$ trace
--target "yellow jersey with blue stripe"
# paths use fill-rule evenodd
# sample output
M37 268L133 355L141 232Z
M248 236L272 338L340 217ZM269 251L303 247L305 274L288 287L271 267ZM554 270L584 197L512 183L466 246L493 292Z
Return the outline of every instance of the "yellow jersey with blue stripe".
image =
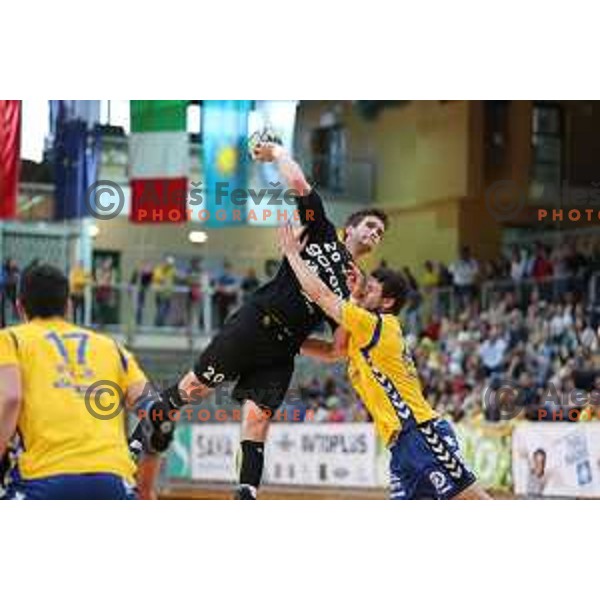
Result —
M417 371L403 336L399 321L395 316L370 312L350 302L344 302L342 309L342 326L349 332L348 351L348 374L351 382L373 418L377 431L386 445L390 444L401 430L409 423L419 424L438 417L436 413L424 398Z
M133 483L136 468L128 449L125 413L123 404L128 389L131 385L146 381L146 377L131 354L109 337L73 325L62 319L35 319L30 322L0 331L0 366L14 365L20 369L22 390L22 405L18 423L18 430L22 446L18 461L19 474L24 480L67 474L108 473L120 476ZM97 388L97 392L86 396L87 391Z

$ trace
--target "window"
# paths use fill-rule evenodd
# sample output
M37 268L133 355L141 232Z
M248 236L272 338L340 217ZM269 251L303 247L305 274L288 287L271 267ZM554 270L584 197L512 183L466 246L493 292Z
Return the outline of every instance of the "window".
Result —
M484 103L485 127L486 167L488 170L488 176L493 178L493 170L496 168L502 168L506 166L509 133L509 119L510 101L504 101L492 100Z
M319 128L313 132L311 141L312 153L312 177L317 184L330 191L339 193L345 191L345 180L344 173L346 149L346 131L341 125Z
M562 177L562 151L563 137L562 110L559 105L547 104L534 104L532 116L532 182L545 187L549 187L559 190Z
M187 108L186 120L187 128L187 132L191 134L199 134L201 125L201 109L199 103L190 103Z

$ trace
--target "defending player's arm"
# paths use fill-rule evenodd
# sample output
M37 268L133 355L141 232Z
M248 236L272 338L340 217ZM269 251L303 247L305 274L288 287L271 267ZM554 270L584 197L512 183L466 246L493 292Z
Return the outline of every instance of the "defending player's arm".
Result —
M22 387L21 376L15 338L7 331L3 331L0 335L0 458L6 452L9 443L15 434L22 403Z
M294 234L290 224L278 228L278 234L280 247L292 267L301 286L307 295L323 309L326 314L339 324L361 345L365 345L369 343L377 327L380 317L360 307L353 302L342 300L325 285L318 276L314 274L301 257L300 252L302 248L302 244ZM358 278L358 272L353 275Z
M286 257L296 276L304 292L316 303L320 306L327 315L337 323L340 324L342 320L342 312L341 307L344 301L328 288L326 284L312 271L301 257L300 252L302 248L302 244L296 237L291 226L287 224L278 229L278 235L280 247L283 253Z
M325 362L335 362L346 358L346 354L348 337L347 333L342 327L337 327L334 333L333 341L329 341L317 338L308 338L302 345L301 350L301 354Z

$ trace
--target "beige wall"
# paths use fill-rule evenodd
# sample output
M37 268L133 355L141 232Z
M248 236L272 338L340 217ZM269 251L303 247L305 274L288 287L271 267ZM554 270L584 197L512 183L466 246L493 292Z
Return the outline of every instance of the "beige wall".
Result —
M302 153L310 153L310 132L331 119L347 128L348 155L353 161L370 160L376 163L376 201L381 204L392 204L396 206L413 206L433 200L462 196L467 192L467 172L469 102L465 101L440 102L436 101L415 101L395 107L386 107L375 119L367 120L358 113L352 102L346 101L315 102L301 103L298 115L299 142Z
M199 223L173 224L131 224L125 216L108 221L97 221L100 231L94 243L94 248L101 250L112 250L121 252L122 277L128 279L138 263L147 260L154 262L158 261L168 254L193 257L200 256L220 262L228 258L237 273L242 274L249 268L254 268L259 276L264 275L264 261L277 256L273 229L268 228L244 226L218 229L207 229ZM115 181L126 187L128 186L126 166L127 155L126 148L119 156L118 151L112 161L105 161L102 166L101 178ZM190 150L190 181L203 181L199 148L195 148ZM189 231L202 230L208 234L208 241L203 244L193 244L188 239Z
M389 227L381 246L373 257L365 263L367 267L372 268L382 259L386 260L390 266L397 268L408 266L416 274L420 274L425 260L430 259L448 263L451 259L451 253L458 247L459 239L458 225L459 211L459 203L452 201L438 203L413 210L388 210L389 222Z
M246 226L209 229L199 223L173 224L131 224L125 217L102 222L97 221L100 231L93 246L100 250L112 250L121 252L122 277L129 278L137 263L143 260L158 261L167 254L173 254L179 256L203 256L209 261L222 262L225 258L231 262L235 271L241 274L249 268L255 268L260 278L264 275L264 261L279 257L275 239L275 231L272 227ZM126 167L127 153L122 149L114 152L110 159L103 163L100 178L116 181L126 188L128 185ZM329 217L334 223L342 224L349 213L357 209L357 204L341 201L333 203L328 196L324 195ZM190 159L191 169L190 180L195 181L203 181L199 149L194 149ZM203 244L192 244L188 239L188 233L193 230L204 230L208 235L208 241Z
M499 246L501 228L489 218L484 205L482 103L463 101L414 101L384 108L375 119L366 120L350 101L314 101L300 103L297 122L297 145L302 155L310 156L311 131L324 124L334 122L345 126L347 133L347 153L354 164L374 164L374 201L390 213L392 227L376 256L367 262L374 264L383 257L396 266L407 265L419 272L425 259L430 258L450 262L456 257L461 244L469 243L478 255L495 255ZM125 277L142 257L156 261L166 253L182 255L198 253L208 257L228 257L240 273L251 266L262 272L264 261L277 255L273 229L247 227L207 230L210 241L200 246L191 244L186 238L193 225L178 226L168 225L157 226L129 225L127 220L99 224L102 230L96 241L96 247L122 250ZM349 213L362 205L328 197L324 196L333 222L341 224ZM524 106L519 106L517 125L527 118ZM364 198L364 205L372 199Z
M470 103L466 101L415 101L397 106L385 107L375 119L368 120L360 115L353 103L345 101L303 103L299 108L298 122L300 150L304 153L310 152L310 132L325 122L334 121L346 128L348 155L351 161L367 160L374 162L376 174L374 201L391 214L391 227L381 248L369 264L373 264L384 257L393 266L407 265L418 271L427 258L449 261L456 257L459 245L458 226L461 202L468 195L470 182L469 170L470 126Z
M138 262L144 260L158 261L167 254L173 254L179 256L199 256L221 260L225 256L231 261L235 271L241 274L251 267L255 268L258 274L263 275L264 261L277 255L273 228L247 226L236 228L210 229L201 228L196 224L132 224L125 218L117 218L112 220L99 223L100 232L95 240L93 248L120 251L123 276L128 278ZM203 244L194 244L187 239L190 231L200 229L208 233L208 241Z
M100 230L93 247L100 250L112 250L121 252L122 277L129 278L137 263L144 260L157 261L169 254L180 256L202 256L209 260L213 259L220 262L224 259L228 259L237 273L242 274L249 268L255 268L260 278L264 275L264 265L265 261L279 256L276 240L275 229L271 227L246 226L210 229L202 227L199 223L173 224L132 224L125 218L120 217L109 221L97 221ZM341 202L331 205L325 196L327 212L333 222L341 225L349 213L357 209L355 204ZM195 244L188 241L188 233L194 230L201 230L207 232L208 240L203 244Z
M350 212L372 201L390 212L392 226L381 248L370 263L386 258L393 266L407 265L419 271L425 258L454 261L462 244L470 245L475 256L491 259L499 254L504 226L531 227L534 218L524 212L519 222L501 223L490 216L485 205L486 192L495 181L512 180L523 190L528 190L531 160L531 101L511 101L509 107L505 159L499 167L486 163L485 103L481 101L412 101L384 108L374 119L365 119L351 101L310 101L299 104L296 143L303 155L309 155L311 134L316 127L334 122L345 126L347 134L347 152L352 167L367 165L373 168L364 170L374 174L371 197L355 197L356 203L324 194L328 212L334 222L341 224ZM269 228L247 227L207 230L209 241L201 246L188 242L188 233L200 225L132 225L125 219L99 223L101 231L95 243L95 248L122 251L123 275L127 277L140 259L158 260L167 253L192 256L197 254L216 259L228 258L240 273L253 266L262 275L264 261L278 256L273 230ZM600 180L600 171L595 157L599 147L600 103L564 102L567 134L565 145L567 164L574 163L565 173L577 185ZM113 163L103 165L102 177L127 183L126 163L117 154ZM202 180L197 148L192 161L192 179ZM34 206L35 213L49 209L47 203Z

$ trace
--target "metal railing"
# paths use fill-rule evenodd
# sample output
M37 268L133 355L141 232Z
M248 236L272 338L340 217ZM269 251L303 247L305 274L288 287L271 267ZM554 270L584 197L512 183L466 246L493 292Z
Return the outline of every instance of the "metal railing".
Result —
M221 327L226 316L239 307L243 299L242 291L227 298L212 286L206 286L198 292L198 288L182 285L163 287L154 285L146 286L131 284L122 284L99 285L95 283L85 286L83 294L71 294L71 304L72 314L68 316L76 323L89 327L122 335L131 341L138 334L167 335L181 337L187 337L190 341L199 336L208 336Z
M153 285L145 287L133 284L116 284L103 286L96 284L90 284L85 287L84 295L71 295L72 313L69 317L78 324L122 335L131 341L136 335L144 334L163 335L188 338L190 342L199 336L210 336L221 327L226 316L238 308L244 300L243 292L227 297L210 285L204 285L199 294L197 288L181 285L164 288ZM567 291L587 294L587 308L599 311L597 304L600 300L600 272L595 272L591 276L551 277L540 279L527 278L518 282L506 279L486 282L480 285L475 293L480 302L480 310L487 310L496 303L508 292L515 294L518 305L525 306L534 289L545 301L559 301ZM433 288L429 293L424 293L418 309L420 324L426 323L431 315L456 319L465 304L464 298L453 286ZM18 317L10 298L2 295L2 308L7 326L18 322Z
M572 276L555 276L540 278L528 278L517 281L510 279L486 282L481 285L481 301L483 310L488 308L504 293L515 293L517 304L522 305L528 301L535 291L542 300L554 302L560 301L567 292L580 293L587 293L587 277L580 275Z
M537 292L542 300L553 302L560 301L567 292L586 294L588 307L594 307L600 297L600 272L595 272L590 275L578 275L538 278L526 278L518 281L511 279L502 279L484 282L475 286L475 295L479 299L481 310L487 310L506 293L515 293L517 305L522 306L527 303L533 292ZM429 293L424 293L424 300L421 307L427 316L433 315L455 319L465 304L464 296L453 286L444 286L432 289Z

